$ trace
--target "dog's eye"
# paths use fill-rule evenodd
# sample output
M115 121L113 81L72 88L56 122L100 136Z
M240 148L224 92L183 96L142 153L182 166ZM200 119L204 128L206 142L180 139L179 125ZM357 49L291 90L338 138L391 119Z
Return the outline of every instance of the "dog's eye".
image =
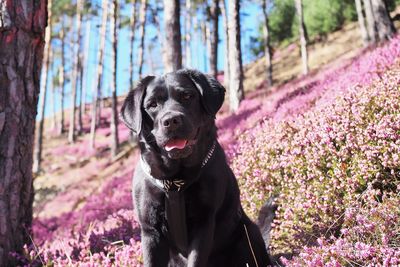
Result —
M146 106L149 108L153 108L157 107L157 102L156 101L152 101Z
M192 94L190 93L184 93L183 95L183 99L186 100L188 100L192 98Z

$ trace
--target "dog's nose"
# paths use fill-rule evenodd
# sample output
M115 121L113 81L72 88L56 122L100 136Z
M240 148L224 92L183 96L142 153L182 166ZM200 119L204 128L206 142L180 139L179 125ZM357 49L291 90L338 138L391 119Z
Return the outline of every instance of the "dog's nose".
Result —
M179 115L171 115L164 117L161 122L163 127L169 130L174 130L178 128L182 125L182 117Z

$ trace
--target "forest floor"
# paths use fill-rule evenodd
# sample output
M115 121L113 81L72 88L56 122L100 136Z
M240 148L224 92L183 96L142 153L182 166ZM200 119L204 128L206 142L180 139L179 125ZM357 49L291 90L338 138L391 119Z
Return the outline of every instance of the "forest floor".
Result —
M53 235L62 236L60 227L71 226L71 230L63 229L67 232L81 228L75 225L89 223L90 229L93 218L103 220L123 209L131 209L130 190L130 177L134 169L138 154L137 148L129 142L129 131L121 122L118 128L122 145L119 154L112 159L109 148L110 138L109 120L110 114L110 104L105 100L100 123L97 133L95 150L89 147L89 133L90 121L89 116L83 116L84 124L83 133L74 144L68 144L66 135L58 136L48 127L45 135L42 171L34 180L35 193L34 214L36 227L46 230L36 230L35 240L39 243L53 239ZM259 124L261 114L270 114L263 116L277 120L298 111L283 109L286 103L289 107L293 98L312 93L313 86L322 84L320 80L330 76L333 68L337 72L348 67L355 61L354 57L358 57L371 52L371 48L363 49L360 39L357 24L353 23L347 25L341 30L328 35L324 40L317 41L310 46L310 74L306 76L300 76L301 69L299 49L297 44L292 44L281 50L275 51L273 62L275 87L266 88L263 67L263 58L259 59L245 67L245 88L247 96L239 111L232 115L228 114L226 105L217 118L217 125L220 129L218 138L227 151L228 158L232 158L231 151L235 145L241 133ZM121 106L123 97L121 96L119 106ZM296 107L299 111L304 107ZM279 108L282 112L278 114Z

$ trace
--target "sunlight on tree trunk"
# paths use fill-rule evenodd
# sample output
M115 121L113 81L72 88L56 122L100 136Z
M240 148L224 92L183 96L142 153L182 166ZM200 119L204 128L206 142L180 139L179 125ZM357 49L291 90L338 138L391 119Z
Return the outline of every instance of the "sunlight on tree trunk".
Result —
M33 180L32 174L35 121L37 110L38 97L40 90L40 81L47 15L46 3L52 1L36 1L16 0L10 1L0 0L0 56L2 63L0 67L0 140L1 153L0 164L0 266L14 266L18 264L10 259L10 252L22 253L23 245L31 243L30 227L32 222Z
M111 117L111 122L110 126L111 130L111 154L114 158L117 155L119 147L118 126L118 118L117 95L117 61L118 33L117 31L118 27L117 22L118 24L118 5L117 0L113 0L112 4L111 13L111 22L110 29L111 27L112 48L111 63L112 71L111 94L112 92L111 99L112 104Z
M40 117L39 126L37 130L36 129L34 154L33 171L34 173L38 173L41 168L42 155L43 137L44 126L45 116L45 110L46 104L47 90L49 86L48 81L50 63L51 57L50 59L51 53L51 35L52 31L51 18L52 0L48 0L48 23L47 27L45 31L45 44L46 42L43 59L44 64L42 70L41 90L42 94L39 105L40 111Z
M396 32L396 30L393 23L391 19L385 3L384 0L371 0L374 17L376 25L377 34L378 36L380 41L383 41L388 40L392 38Z
M369 39L368 31L367 31L365 18L363 12L363 8L361 0L355 0L357 15L360 32L364 47L368 46L370 38Z
M92 92L93 96L92 107L90 137L90 146L93 150L95 147L96 130L97 124L98 110L98 99L101 92L100 91L102 87L103 65L104 51L106 38L106 34L108 11L108 0L102 0L102 22L100 32L100 42L97 55L97 72L95 77L95 81Z
M59 76L60 96L60 108L61 106L60 116L59 135L61 135L65 132L64 109L65 86L65 37L64 20L65 16L62 16L61 20L61 24L59 36L61 43L61 61L59 69Z
M143 0L141 1L140 14L140 42L138 55L139 75L139 79L143 78L142 77L143 68L144 60L144 56L145 46L144 48L145 42L144 44L145 37L146 21L147 5L147 0Z
M265 45L264 43L265 60L266 74L267 87L269 88L273 85L272 70L273 72L272 65L272 59L270 42L269 31L269 25L267 10L267 0L263 0L262 4L262 8L264 17L264 23L263 32Z
M180 4L179 0L164 0L164 24L165 28L164 53L164 64L165 72L170 72L175 71L182 68L182 52L181 43L180 20Z
M130 21L130 41L129 46L130 52L129 57L130 61L129 68L129 81L130 85L129 90L133 90L134 86L134 59L133 55L134 47L135 34L136 18L136 10L137 0L133 0L132 5Z
M376 24L374 16L373 8L372 7L371 0L363 0L367 24L368 35L371 43L374 44L377 42L378 38Z
M210 40L210 75L216 78L218 73L218 51L219 33L218 29L219 11L219 0L213 0L210 7L210 23L209 32L210 34L208 39Z
M230 111L235 112L239 107L240 102L244 99L243 78L243 74L242 57L241 46L240 23L240 4L239 0L229 0L229 47L230 81L229 79Z
M308 74L309 69L308 66L308 61L307 42L307 38L308 40L306 28L304 21L303 14L303 9L302 0L295 0L297 13L298 14L299 22L299 34L301 50L302 63L303 69L303 73L304 75Z
M73 47L73 58L74 56L72 75L71 81L72 95L70 118L69 123L69 127L68 140L70 143L74 143L76 138L75 133L75 124L76 108L77 82L79 66L80 62L79 55L79 49L81 38L81 28L82 18L83 0L77 0L76 19L76 29L77 39Z
M191 40L192 20L192 6L191 4L192 0L186 0L185 3L186 16L185 19L185 66L189 68L192 66L192 61L191 56L192 58L191 49Z
M229 72L230 74L229 65L229 37L228 22L228 18L226 6L226 1L224 0L222 0L221 10L223 22L225 38L225 46L224 65L224 82L223 82L225 87L229 86Z

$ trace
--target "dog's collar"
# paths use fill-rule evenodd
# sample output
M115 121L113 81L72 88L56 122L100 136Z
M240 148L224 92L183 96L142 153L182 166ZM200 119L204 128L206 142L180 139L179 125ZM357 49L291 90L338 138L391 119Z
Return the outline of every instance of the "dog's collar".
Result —
M178 191L178 192L182 191L184 187L187 187L187 183L185 180L177 179L170 180L168 179L162 180L154 178L151 174L151 170L150 167L145 160L141 157L140 158L140 162L142 169L145 173L147 175L152 178L153 183L158 187L163 190L167 192L172 191ZM201 165L201 169L205 167L213 155L216 147L216 141L214 141L212 146L211 147L203 160Z

